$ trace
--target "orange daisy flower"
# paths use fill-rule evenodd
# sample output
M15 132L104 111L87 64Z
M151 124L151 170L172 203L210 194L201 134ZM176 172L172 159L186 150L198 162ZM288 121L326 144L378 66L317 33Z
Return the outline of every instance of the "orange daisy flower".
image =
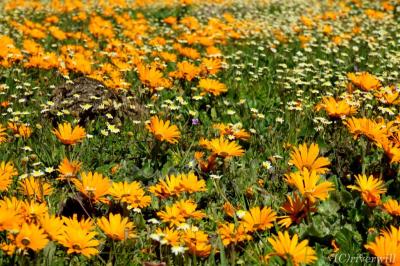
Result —
M357 73L348 73L347 76L350 81L356 86L361 89L365 91L375 90L381 87L381 83L378 78L371 74L367 72L359 72Z
M315 107L318 111L322 109L324 109L330 118L340 118L346 116L350 116L356 113L358 109L354 106L349 104L348 101L344 100L336 100L335 98L331 97L324 97L321 102Z
M319 148L318 144L312 143L309 147L304 143L298 147L294 147L292 152L290 154L290 159L289 163L294 165L297 169L301 171L306 168L310 171L314 170L315 171L322 174L327 172L329 169L326 167L330 165L329 159L324 157L319 157Z
M278 217L279 221L278 224L279 224L287 228L289 228L292 223L299 224L306 216L308 212L312 212L317 210L311 206L308 206L307 202L303 199L299 197L299 196L296 192L293 197L289 196L288 194L287 199L287 200L280 209L284 212L285 212L286 215L280 216Z
M365 245L365 248L372 254L378 258L378 261L384 265L400 265L400 248L399 233L399 229L392 226L391 227L390 231L384 231L377 237L376 237L374 241L369 243Z
M87 257L90 257L99 253L98 247L100 243L95 237L97 236L97 232L85 230L81 228L70 227L66 226L62 234L59 238L58 242L62 245L67 248L67 253L70 254L74 253L83 255Z
M24 179L19 182L20 187L20 191L26 196L30 198L32 198L40 202L42 202L43 201L45 196L47 196L51 194L53 189L52 189L51 185L46 182L43 181L45 180L40 180L31 176L29 177Z
M83 128L78 125L76 126L72 129L72 125L70 123L66 122L58 125L58 129L53 129L53 134L64 144L69 145L73 145L81 141L86 137L86 133L84 128Z
M360 192L364 201L368 206L373 207L374 207L381 204L380 195L386 192L383 181L375 178L371 175L368 177L365 174L361 175L357 175L356 178L356 182L357 186L353 185L346 186L352 190L356 190Z
M391 215L394 216L400 216L400 205L398 201L393 199L389 199L388 201L383 204L384 209Z
M108 193L115 199L128 204L128 208L143 208L148 206L151 202L151 197L146 195L145 196L145 192L141 186L140 183L135 181L131 183L126 182L114 182Z
M0 126L0 143L4 143L7 139L7 133L5 131L8 129L6 128L1 125Z
M317 199L323 200L327 199L329 195L329 191L334 190L334 184L328 181L320 182L321 178L319 174L315 171L310 171L306 168L301 172L297 172L284 175L288 184L295 187L300 193L302 195L308 199L311 203L315 203Z
M232 223L226 223L224 224L220 224L218 227L218 233L220 236L224 246L227 246L231 244L235 244L252 239L252 236L248 234L246 229L243 224L239 224L238 226L234 226L236 225Z
M308 240L304 240L300 242L298 240L298 235L296 234L291 238L288 232L286 231L283 233L279 231L277 236L275 235L269 238L268 237L268 242L272 245L273 251L270 255L269 253L268 256L278 256L290 263L293 263L293 265L304 265L311 264L317 260L316 252L312 248L308 246Z
M240 145L235 142L229 142L231 141L225 139L221 136L220 138L216 138L209 141L210 140L201 140L199 145L203 146L208 149L214 154L218 156L223 158L238 157L242 156L244 153L244 151Z
M181 135L179 130L176 125L170 125L170 121L168 119L165 123L164 121L159 119L156 115L150 118L150 123L146 125L146 128L154 135L157 140L162 141L166 141L172 144L173 144L177 143Z
M109 190L111 186L111 181L107 177L103 177L103 175L99 173L95 172L94 173L90 172L85 172L81 174L81 179L74 179L73 182L78 190L84 195L91 200L95 202L100 202L107 203L108 201L105 196L109 193Z
M30 249L36 251L38 251L42 249L46 246L49 241L43 229L42 229L37 225L24 223L18 233L15 239L15 243L17 247L24 250L26 249Z
M2 161L0 165L0 191L2 191L7 190L9 186L12 182L12 177L13 177L19 174L18 173L13 164L14 163L8 162L6 162Z
M79 171L81 167L82 163L77 161L69 161L68 158L64 158L62 162L60 164L58 168L58 171L60 174L58 178L59 180L63 180L76 178Z
M115 214L110 213L108 219L105 217L100 218L97 222L97 224L102 231L111 239L119 241L127 240L126 239L135 237L135 235L132 230L134 226L132 222L129 222L127 217L123 218L122 218L120 214Z
M214 96L218 96L222 93L227 92L228 89L227 89L225 84L219 82L219 81L211 79L200 79L198 87L201 88L204 92L213 94Z
M243 224L247 231L252 232L260 230L265 230L271 228L273 225L273 223L276 219L276 214L271 208L267 207L260 209L260 207L254 207L247 211L246 212L241 222Z

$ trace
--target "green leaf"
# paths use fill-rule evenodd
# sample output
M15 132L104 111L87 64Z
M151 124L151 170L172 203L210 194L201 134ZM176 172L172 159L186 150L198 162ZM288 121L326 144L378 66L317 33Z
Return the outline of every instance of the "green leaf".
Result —
M318 213L319 213L326 216L338 216L338 213L337 213L340 208L340 206L336 201L330 200L324 200L318 207Z
M361 246L356 243L362 243L361 235L355 229L352 225L348 224L346 224L335 236L335 240L339 246L340 248L340 253L351 254L359 254L361 250Z
M43 250L44 257L46 258L46 265L53 265L52 263L54 255L56 251L56 245L51 241L50 241Z
M220 265L229 265L226 259L225 250L225 248L222 242L222 240L219 236L218 239L218 243L217 241L219 252L220 250Z
M215 108L213 107L211 110L211 117L213 120L217 118L217 113Z

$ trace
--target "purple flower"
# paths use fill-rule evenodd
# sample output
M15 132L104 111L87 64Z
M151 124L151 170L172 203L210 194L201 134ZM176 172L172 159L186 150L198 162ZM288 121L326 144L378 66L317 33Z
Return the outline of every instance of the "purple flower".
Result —
M198 125L199 123L199 119L197 118L193 118L192 121L192 125Z

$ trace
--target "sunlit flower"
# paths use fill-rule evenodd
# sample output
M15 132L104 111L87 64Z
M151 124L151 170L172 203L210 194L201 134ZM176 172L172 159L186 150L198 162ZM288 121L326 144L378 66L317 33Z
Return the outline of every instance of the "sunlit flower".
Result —
M7 134L6 132L7 128L3 127L3 125L0 125L0 143L4 143L7 139Z
M99 250L96 248L99 246L100 242L94 238L98 235L93 231L84 230L80 228L71 227L65 226L62 234L59 238L58 242L66 248L67 248L67 253L70 254L74 253L81 254L87 257L90 257L99 253Z
M311 264L317 260L316 252L312 248L308 246L308 240L304 240L299 242L297 233L291 238L288 232L286 231L283 233L278 231L278 234L268 238L268 242L272 245L273 251L269 256L278 256L285 260L289 263L293 263L295 265L303 265Z
M356 190L360 192L364 201L368 206L373 207L374 207L381 204L380 195L386 192L383 181L375 178L371 175L367 177L364 173L363 175L357 175L356 178L356 182L357 186L353 185L346 186L352 190Z
M377 10L370 9L366 9L365 12L366 15L371 19L376 20L380 20L384 18L385 17L385 13Z
M79 171L81 167L82 163L81 163L77 161L70 161L66 158L64 158L62 162L60 164L58 168L58 171L60 174L58 178L59 180L63 180L76 178Z
M181 215L186 219L187 218L200 219L205 217L205 213L201 212L203 211L196 210L197 206L197 204L193 202L193 201L189 199L190 200L181 200L173 204L177 206L180 211Z
M389 105L399 105L400 103L400 92L393 86L389 87L385 87L375 93L375 97L376 97L383 103Z
M173 246L177 246L181 244L182 241L181 232L168 227L164 229L158 228L157 227L156 234L161 238L159 239L160 243L169 245Z
M46 214L39 218L40 225L41 227L46 233L50 238L52 240L57 241L58 239L62 233L63 228L64 224L63 220L59 217L54 216L46 213Z
M32 133L32 130L30 126L23 124L21 124L9 122L8 124L8 128L12 130L15 136L16 135L17 137L21 137L25 139L26 139L30 137Z
M220 138L216 138L209 141L207 140L200 141L200 144L211 151L213 153L220 157L224 158L228 158L232 157L241 156L244 154L244 151L240 145L235 142L231 142L231 141L225 139L221 136Z
M367 72L359 72L357 73L348 73L347 76L350 81L357 87L361 89L366 91L375 90L381 87L382 86L380 81L373 75Z
M132 231L134 226L132 222L129 222L127 217L123 218L122 218L120 214L115 214L110 213L108 219L105 217L100 218L97 222L97 224L102 231L110 238L114 240L122 241L135 236Z
M292 152L290 154L290 159L289 163L294 165L300 171L306 168L310 171L314 170L315 171L322 174L327 172L329 169L326 167L330 165L329 159L325 157L319 157L319 148L318 144L312 143L309 147L304 143L298 147L294 147Z
M138 70L139 78L143 84L153 90L160 90L164 88L167 88L171 86L171 84L169 80L163 77L163 73L155 68L153 67L147 67L143 65L142 65L138 67Z
M376 142L378 146L381 146L390 162L391 164L400 162L400 145L398 145L398 143L391 141L389 138L382 136L382 138L381 138Z
M378 143L383 141L383 139L387 134L387 129L386 125L379 123L367 118L354 118L345 119L344 123L350 132L354 135L354 139L355 139L363 135L369 139L378 142Z
M393 199L389 199L388 201L383 204L384 209L391 215L396 216L400 216L400 205L398 201Z
M49 241L46 234L45 234L43 229L42 229L37 225L24 223L18 233L15 239L15 243L17 247L23 250L27 249L31 249L35 251L38 251L42 249L46 246Z
M177 65L177 71L173 72L170 73L170 76L176 78L182 79L186 79L188 81L192 81L195 77L199 75L201 71L201 69L195 65L187 61L182 61L184 62L179 62Z
M280 216L277 218L279 219L278 224L279 224L287 228L293 223L298 224L305 218L309 211L310 212L315 211L315 208L313 208L306 203L305 199L300 198L298 194L296 192L292 197L288 195L287 196L287 200L280 209L284 212L285 212L286 215Z
M18 174L17 170L12 162L6 162L2 161L0 165L0 191L2 191L7 190L9 186L12 182L12 177L17 176Z
M221 59L217 58L203 58L202 60L201 67L203 71L209 74L214 75L218 73L221 69L222 67L222 63Z
M151 202L151 197L146 195L144 191L139 182L134 181L130 183L126 182L113 182L112 186L109 191L109 194L115 199L128 204L130 208L143 208L148 206Z
M181 193L180 185L182 180L182 176L180 175L170 175L165 178L165 180L161 180L155 185L149 187L148 190L155 195L162 198L166 198L172 196L177 195Z
M218 233L220 236L224 246L227 246L231 244L236 244L245 241L250 240L253 238L251 236L247 234L247 230L243 224L239 224L238 226L234 226L236 225L232 223L226 223L224 224L220 224L218 227Z
M81 179L74 179L73 182L78 190L84 195L91 200L95 202L102 202L107 203L108 201L105 196L109 193L109 190L111 186L111 181L107 177L103 177L103 175L99 173L95 172L94 173L90 172L85 172L81 174Z
M184 231L183 235L183 239L185 243L188 248L189 252L197 256L204 257L210 256L209 255L211 251L211 246L210 244L208 235L202 231L189 229L189 230Z
M48 208L46 204L44 203L40 203L33 201L23 201L21 205L21 216L29 223L35 222L39 222L40 218L44 216L48 212Z
M329 191L334 190L334 184L329 181L322 181L320 175L315 171L310 171L305 167L304 170L300 172L291 173L285 175L287 183L292 186L296 188L300 193L300 194L306 198L312 203L316 202L317 199L322 200L327 199L329 195Z
M17 247L16 246L14 243L0 243L0 248L3 252L9 256L12 256L15 252Z
M223 206L223 211L224 209L225 214L231 217L234 217L236 209L234 207L231 203L227 202L225 202Z
M201 88L204 92L214 94L212 95L217 96L227 91L226 85L216 80L210 79L200 79L198 87Z
M12 206L7 206L6 202L2 200L0 207L0 231L18 229L21 223L22 224L23 222L22 218L20 215L18 210Z
M400 248L399 233L399 229L395 228L392 225L390 231L385 231L375 238L375 240L365 245L365 248L372 254L378 258L378 261L384 265L398 265L400 262Z
M335 98L331 97L324 97L321 102L316 106L317 110L319 110L324 109L329 116L329 117L334 118L340 118L344 116L350 116L356 113L357 112L357 108L356 107L351 105L345 100L338 100L338 102Z
M53 129L53 134L55 134L58 139L64 144L69 145L73 145L81 141L85 138L86 134L85 129L81 127L78 125L73 128L71 124L67 122L58 125L58 129Z
M31 176L20 181L19 183L21 192L26 196L30 198L32 198L39 201L43 201L45 196L47 196L51 194L53 190L50 184L49 184L42 179Z
M250 133L238 126L229 124L230 125L222 124L224 123L220 123L218 124L214 124L213 127L219 130L220 135L225 136L223 135L228 135L228 137L232 137L233 139L237 139L248 140L250 137Z
M191 172L187 174L180 174L181 178L180 182L178 186L180 191L182 192L193 193L197 192L206 191L206 186L205 181L201 179L199 180L197 176L192 172Z
M167 222L171 225L176 225L176 226L186 221L185 220L183 213L182 213L180 208L176 205L170 205L172 206L167 206L165 207L165 211L158 211L157 214L163 222Z
M18 132L19 136L20 136L25 139L29 138L31 136L32 132L32 128L30 126L23 124L21 124L18 128Z
M262 209L259 207L254 207L247 211L246 211L244 216L241 221L246 229L246 230L251 232L259 230L266 230L272 227L276 219L276 214L271 208L267 207L263 207Z
M173 144L177 143L179 139L181 134L176 125L170 125L170 121L168 119L165 123L164 121L159 119L157 116L153 116L150 121L150 123L146 125L146 128L154 135L157 140L162 141L166 141Z
M206 191L205 184L205 180L198 180L198 177L192 172L187 174L171 175L166 177L165 180L160 180L158 184L149 187L149 191L159 197L165 198L171 196L180 194L184 192L191 193Z
M73 214L73 216L71 217L64 217L63 215L62 219L66 227L71 228L73 228L79 230L90 231L95 229L95 225L92 219L90 218L84 219L86 218L80 218L82 219L78 220L77 214Z

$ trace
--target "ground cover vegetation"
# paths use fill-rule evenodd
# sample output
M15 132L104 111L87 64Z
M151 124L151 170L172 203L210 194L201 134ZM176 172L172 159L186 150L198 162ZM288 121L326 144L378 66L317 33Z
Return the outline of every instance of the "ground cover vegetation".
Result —
M400 2L395 0L381 1L353 0L259 0L179 0L86 0L4 0L0 5L0 263L6 265L331 265L400 264L400 171L400 99L399 78L400 48ZM350 256L368 257L369 261L339 261Z

